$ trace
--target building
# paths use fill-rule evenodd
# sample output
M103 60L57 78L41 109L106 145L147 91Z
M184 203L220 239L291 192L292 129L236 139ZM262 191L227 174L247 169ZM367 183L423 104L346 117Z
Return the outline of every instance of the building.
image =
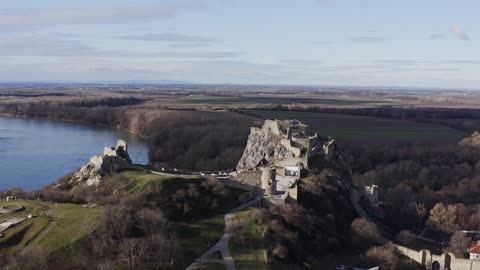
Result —
M470 260L480 260L480 242L478 239L477 241L473 241L471 246L469 250L470 258Z
M297 200L297 185L303 174L308 170L311 157L321 155L329 158L334 152L334 141L331 139L323 139L319 137L317 133L312 134L308 133L308 126L303 124L297 120L266 120L261 128L253 127L249 136L245 150L237 166L237 173L236 180L241 182L260 187L264 190L266 196L284 200L292 199Z
M379 200L379 186L377 185L373 185L369 186L365 186L365 197L369 200L372 205L374 205L378 204Z

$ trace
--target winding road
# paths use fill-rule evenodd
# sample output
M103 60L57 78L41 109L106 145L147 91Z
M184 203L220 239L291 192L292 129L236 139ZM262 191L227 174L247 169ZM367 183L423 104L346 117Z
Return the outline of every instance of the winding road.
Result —
M227 229L232 223L234 214L260 202L261 198L257 198L253 200L233 209L225 215L225 232L221 239L212 247L201 256L194 261L186 270L200 269L204 263L216 263L225 265L227 270L236 270L235 264L229 249L229 241L232 236L230 233L227 233ZM216 251L220 252L223 259L212 259L211 257Z

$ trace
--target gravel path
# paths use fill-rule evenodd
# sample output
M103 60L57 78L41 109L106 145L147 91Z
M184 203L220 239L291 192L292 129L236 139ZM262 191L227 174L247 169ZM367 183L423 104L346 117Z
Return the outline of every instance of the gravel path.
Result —
M225 265L227 270L236 270L235 264L229 249L229 241L232 235L226 232L228 227L232 224L234 214L247 208L259 202L261 198L257 198L236 208L231 210L230 212L225 215L225 232L221 239L217 243L201 256L192 263L186 270L191 270L200 268L203 264L208 263L217 263ZM221 254L223 259L214 259L210 258L217 250Z

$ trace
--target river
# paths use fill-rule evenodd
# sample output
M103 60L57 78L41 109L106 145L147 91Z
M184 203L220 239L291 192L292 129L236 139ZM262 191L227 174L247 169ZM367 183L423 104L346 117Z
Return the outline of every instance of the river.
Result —
M63 176L74 171L89 161L91 156L103 154L103 146L115 146L118 139L125 139L129 145L129 153L134 163L143 164L148 163L148 149L144 140L127 132L78 123L8 117L0 116L0 190L16 187L20 187L26 190L32 190L41 188L53 182Z

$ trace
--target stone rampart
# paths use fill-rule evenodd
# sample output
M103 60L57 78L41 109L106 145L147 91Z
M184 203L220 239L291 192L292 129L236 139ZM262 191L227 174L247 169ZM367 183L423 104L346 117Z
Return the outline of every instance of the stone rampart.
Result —
M419 251L412 249L399 245L395 245L397 252L405 256L410 258L415 261L424 266L428 269L431 270L433 262L438 262L440 265L440 269L465 270L480 270L480 261L471 260L463 258L457 258L454 254L450 253L444 253L440 255L435 254L428 250L421 250Z

